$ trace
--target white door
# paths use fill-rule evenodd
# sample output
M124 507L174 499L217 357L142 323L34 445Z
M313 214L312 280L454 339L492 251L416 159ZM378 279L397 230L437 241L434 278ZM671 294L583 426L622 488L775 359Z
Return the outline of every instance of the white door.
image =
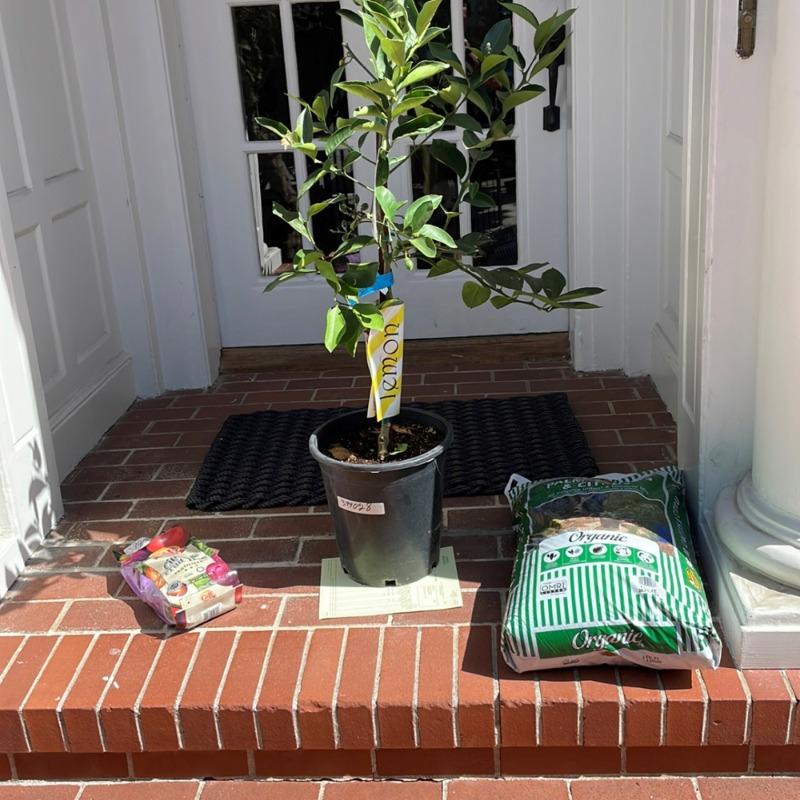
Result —
M0 0L0 168L3 174L24 293L30 317L59 473L64 477L135 397L129 356L123 353L106 265L94 184L89 158L65 4L48 0Z
M297 188L307 177L306 157L282 150L280 143L253 124L253 117L264 116L290 123L299 111L296 95L309 100L326 85L342 54L342 36L354 50L361 45L361 29L338 17L339 0L274 0L267 2L216 0L179 0L192 102L195 116L204 193L224 347L321 342L325 308L331 305L330 289L319 277L291 281L269 296L262 295L270 275L280 270L301 244L295 233L270 213L272 201L296 207ZM566 114L557 133L542 130L543 99L518 109L513 136L495 146L492 159L482 163L482 189L497 199L497 209L474 211L461 208L460 235L476 230L491 232L494 243L483 265L521 265L544 260L567 270ZM468 311L460 299L463 276L456 272L428 281L424 268L410 273L401 268L396 271L396 294L408 302L407 336L419 338L567 330L567 311L544 314L524 306L496 310L489 304ZM446 0L440 10L442 26L452 26L454 49L463 53L464 41L478 43L503 10L496 0ZM397 172L396 195L448 194L455 190L449 176L424 150ZM314 237L334 239L342 217L334 209L315 218ZM550 15L557 5L549 0L526 2L537 14ZM533 47L515 26L516 40L529 59ZM299 201L301 209L320 198L313 191ZM339 189L330 183L315 190L324 196ZM559 101L563 106L564 76L559 83ZM339 103L349 102L340 91Z
M661 61L663 98L660 161L661 242L658 252L657 315L652 335L652 375L659 391L678 426L678 458L689 477L690 491L694 494L699 450L699 417L703 299L703 276L705 213L704 195L707 177L708 95L710 64L711 3L707 0L662 0L664 38Z

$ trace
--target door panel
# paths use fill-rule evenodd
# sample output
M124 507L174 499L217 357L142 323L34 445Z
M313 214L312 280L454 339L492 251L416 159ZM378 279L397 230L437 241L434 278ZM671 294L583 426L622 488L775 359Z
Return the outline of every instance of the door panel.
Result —
M223 341L224 346L306 343L321 341L324 311L331 303L330 289L319 278L295 279L265 299L262 293L269 275L279 270L301 245L300 238L270 213L273 200L290 207L297 203L297 188L309 174L306 157L284 151L279 142L252 124L252 117L263 114L287 123L300 111L294 94L309 98L327 83L329 72L340 56L339 29L354 51L364 56L361 29L336 15L337 0L229 3L225 0L179 0L190 86L195 117ZM517 110L514 134L496 147L498 157L482 166L485 186L502 201L499 210L471 212L468 206L461 207L460 234L473 228L490 231L496 240L484 263L488 265L549 261L562 268L567 266L566 225L566 131L543 132L541 102ZM452 273L428 282L423 263L415 273L400 269L395 273L397 295L408 301L407 336L428 337L566 330L567 312L544 315L526 307L465 309L459 297L463 276ZM499 5L485 0L454 0L440 8L439 16L451 18L456 51L491 25ZM423 154L393 175L393 190L398 197L433 192L453 195L446 176L431 168L431 160ZM327 218L317 218L314 236L323 233L335 242L336 229L348 220L332 209ZM357 162L355 178L370 180L366 162ZM539 0L532 4L536 12L552 13L551 3ZM339 103L349 102L351 114L358 101L340 93ZM346 78L357 80L359 68L351 63ZM300 198L299 208L304 211L315 197ZM441 131L437 136L454 140L455 132ZM523 51L532 45L520 41Z
M78 90L72 60L72 48L64 4L41 0L0 0L0 165L6 178L6 189L26 301L29 308L48 414L53 430L59 468L64 475L124 409L120 405L133 399L129 360L122 351L106 266ZM107 388L114 400L104 403Z

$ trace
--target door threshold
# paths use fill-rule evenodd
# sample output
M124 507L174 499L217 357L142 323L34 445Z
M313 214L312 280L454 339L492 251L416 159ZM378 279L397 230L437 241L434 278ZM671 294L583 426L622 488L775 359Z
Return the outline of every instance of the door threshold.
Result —
M404 349L407 366L416 360L423 362L417 366L454 362L472 364L485 364L512 361L570 361L569 332L406 340ZM220 374L283 371L287 369L328 370L351 366L354 360L344 352L328 353L321 343L313 344L223 348L221 352Z

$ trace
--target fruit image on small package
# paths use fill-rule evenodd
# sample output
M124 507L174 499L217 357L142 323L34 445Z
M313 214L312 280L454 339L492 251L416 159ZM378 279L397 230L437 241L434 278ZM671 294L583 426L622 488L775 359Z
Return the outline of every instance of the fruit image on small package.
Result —
M219 555L219 551L190 536L182 527L176 526L149 539L138 539L122 551L115 551L122 575L135 594L147 604L167 624L183 629L190 628L232 610L241 601L242 587L237 575Z

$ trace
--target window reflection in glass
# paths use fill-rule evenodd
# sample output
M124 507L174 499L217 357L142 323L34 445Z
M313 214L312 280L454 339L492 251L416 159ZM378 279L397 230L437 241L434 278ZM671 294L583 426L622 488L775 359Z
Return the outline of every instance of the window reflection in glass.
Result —
M286 77L279 9L277 5L265 6L241 6L232 8L236 49L246 135L249 140L260 140L276 138L273 134L255 124L254 119L261 115L290 125Z
M302 247L302 238L297 232L272 213L272 202L277 202L289 209L295 209L297 205L297 188L293 155L281 153L248 154L253 203L261 269L263 275L275 274L289 267L297 250Z
M335 251L341 243L346 229L354 220L351 210L359 201L353 190L355 185L349 178L329 174L325 176L308 191L311 205L320 202L338 194L345 195L340 202L334 203L314 216L312 222L312 234L319 249L326 255ZM334 160L340 168L344 152L340 150L335 153ZM307 161L309 174L315 167L312 162ZM341 267L346 268L346 263L336 264L337 269ZM357 231L351 231L354 236Z
M511 17L511 12L494 0L464 0L464 27L465 43L467 47L479 48L486 34L494 24L503 19ZM492 106L494 112L498 111L501 104L497 99L497 92L503 88L500 82L493 77L481 91ZM487 121L484 113L470 103L469 112L483 123ZM468 73L472 73L475 61L467 49L466 58ZM509 81L513 81L513 64L509 61L506 66L506 71ZM514 125L514 111L512 110L506 120L510 125Z
M485 246L483 255L475 257L474 263L481 266L514 265L518 263L515 141L511 140L494 143L492 150L492 157L479 163L473 173L473 177L480 185L480 191L492 197L498 205L492 208L471 207L471 222L473 231L486 233L491 236L492 242Z
M432 157L429 147L421 147L413 153L410 160L412 176L412 191L414 199L427 194L440 194L443 198L441 206L437 208L429 222L434 225L445 228L446 224L445 210L457 210L458 185L454 173ZM458 217L452 219L446 229L457 240L461 234ZM423 258L418 256L416 265L421 269L429 269L432 265Z
M330 77L339 64L343 56L341 19L337 12L339 8L339 3L330 2L296 3L292 8L298 71L300 97L308 102L312 102L314 98L321 90L329 88ZM343 91L337 91L334 100L333 115L348 116L347 98Z
M303 245L301 235L272 213L274 201L291 210L297 209L298 193L293 155L289 153L252 153L247 156L249 168L261 271L262 275L274 274L290 268L295 254ZM350 210L359 201L353 192L353 182L344 177L329 175L313 186L308 195L310 204L319 202L337 194L345 196L340 202L331 205L312 218L311 228L316 244L326 255L336 250L342 240L344 230L352 218ZM309 172L313 169L313 163L308 161ZM346 267L344 263L336 266Z

